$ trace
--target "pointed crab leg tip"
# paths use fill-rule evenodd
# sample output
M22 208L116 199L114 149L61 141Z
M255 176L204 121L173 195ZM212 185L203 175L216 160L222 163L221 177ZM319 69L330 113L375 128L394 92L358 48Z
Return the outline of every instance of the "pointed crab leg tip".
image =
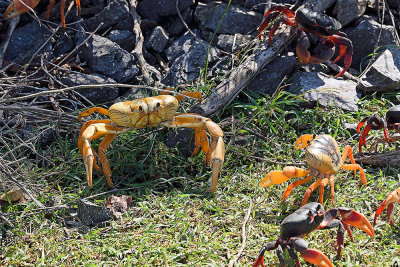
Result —
M349 211L351 212L346 212L346 214L342 214L343 220L347 223L353 226L362 230L370 236L374 238L375 234L372 226L365 216L355 211Z
M318 266L327 267L333 267L333 265L330 261L328 257L321 252L317 250L313 249L307 249L301 252L300 251L301 256L307 261Z

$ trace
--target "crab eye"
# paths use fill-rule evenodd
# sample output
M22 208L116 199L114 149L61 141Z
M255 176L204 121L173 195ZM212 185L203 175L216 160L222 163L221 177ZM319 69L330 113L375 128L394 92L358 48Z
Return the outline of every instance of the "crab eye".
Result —
M156 108L160 108L160 103L159 101L156 105Z
M138 106L140 107L138 109L139 113L143 112L143 110L142 106Z

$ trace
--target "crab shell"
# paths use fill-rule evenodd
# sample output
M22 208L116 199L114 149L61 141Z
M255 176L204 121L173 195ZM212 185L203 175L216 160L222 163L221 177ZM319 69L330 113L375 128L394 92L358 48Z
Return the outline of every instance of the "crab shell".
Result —
M319 173L328 175L335 174L341 169L343 164L341 158L341 154L337 142L329 135L319 135L311 141L310 145L306 149L305 158L307 162L312 168L316 169Z

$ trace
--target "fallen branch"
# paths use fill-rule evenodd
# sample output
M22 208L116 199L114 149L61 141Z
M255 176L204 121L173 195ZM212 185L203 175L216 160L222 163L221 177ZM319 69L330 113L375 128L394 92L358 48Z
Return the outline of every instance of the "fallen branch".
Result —
M242 243L238 252L236 256L229 262L228 267L233 267L234 265L240 257L245 247L246 241L246 225L249 219L252 207L252 201L250 198L250 204L243 222L242 227Z
M370 152L362 153L358 153L354 155L354 158L357 163L361 163L370 165L376 167L382 167L391 166L396 168L400 167L400 150L395 151L383 153L368 153Z
M295 34L289 34L289 26L282 25L281 29L283 30L279 35L275 36L274 40L271 46L267 46L267 41L262 42L257 52L249 56L238 68L234 70L226 80L221 83L218 87L213 89L213 93L202 102L194 106L191 110L191 112L198 113L204 116L208 117L219 111L231 103L237 94L249 84L262 69L274 59L295 36ZM313 10L319 12L323 12L333 4L336 0L318 0L316 1L308 1L309 7L314 7Z
M135 56L138 61L139 66L141 70L142 75L143 75L145 80L148 80L150 77L147 70L146 63L146 62L143 55L143 47L144 39L140 26L141 22L141 18L138 14L136 10L136 9L138 2L137 0L131 0L130 2L129 0L130 6L130 11L129 11L133 19L134 24L133 29L133 31L136 37L136 44L134 49L130 52Z

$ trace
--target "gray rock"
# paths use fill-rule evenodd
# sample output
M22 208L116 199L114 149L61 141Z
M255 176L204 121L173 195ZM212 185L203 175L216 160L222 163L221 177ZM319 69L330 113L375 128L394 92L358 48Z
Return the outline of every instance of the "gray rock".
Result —
M100 23L103 23L99 30L103 29L108 28L120 22L121 21L129 19L131 16L129 12L129 7L127 1L123 0L112 0L109 5L104 8L101 12L90 18L83 20L89 32L96 30Z
M84 58L88 63L93 72L98 73L122 83L132 80L137 74L139 70L135 64L136 61L134 56L123 49L115 43L108 39L94 34L91 39L81 47L82 54ZM80 43L85 39L86 35L81 34L78 38Z
M249 43L253 38L251 35L246 35L236 34L232 35L228 34L221 34L217 36L217 46L223 50L227 52L236 52L248 45Z
M266 6L268 5L268 1L262 0L246 0L244 7L250 9L251 11L255 11L264 14L265 12ZM274 0L273 3L274 4L280 4L280 5L293 3L296 1L286 0Z
M359 110L356 104L359 99L356 90L356 85L353 81L336 79L332 77L328 77L320 73L312 72L300 72L294 79L289 89L290 92L300 95L306 100L314 104L318 102L318 104L326 107L333 106L339 107L345 110L354 111Z
M52 45L50 39L51 31L46 27L42 26L36 21L32 22L21 27L17 27L12 36L5 54L5 60L16 62L18 64L26 64L44 43L45 44L41 51L40 50L39 55L45 53L45 52L50 53L52 52Z
M205 67L207 56L207 51L208 43L204 41L199 41L187 32L179 38L165 51L169 62L173 62L170 69L166 74L161 83L171 86L174 86L178 84L191 82L199 76L200 70ZM210 66L214 62L218 60L219 53L217 49L211 46L208 58Z
M138 3L137 10L140 15L141 15L142 19L146 19L153 20L159 22L162 16L168 16L177 14L176 5L175 7L176 1L166 0L144 0ZM179 4L178 7L181 12L188 7L194 5L195 1L193 0L179 0Z
M225 15L219 28L218 29L218 33L233 34L239 33L245 35L251 32L256 30L260 23L263 17L262 14L252 11L246 8L238 7L231 5L228 9ZM210 4L199 3L195 11L195 17L200 23L200 29L204 30L208 30L215 31L227 7L226 3L215 2L211 2Z
M170 16L166 26L166 29L170 36L171 35L177 35L183 32L186 28L181 19L177 15L175 16ZM191 8L189 7L184 10L181 14L183 19L188 26L193 20L193 12Z
M162 27L158 26L154 28L150 35L147 39L145 44L147 49L151 49L158 53L161 53L164 49L167 43L169 38L168 35Z
M94 104L97 104L109 102L113 102L119 95L119 89L116 87L103 87L99 88L85 88L77 90L80 94L86 98ZM94 74L90 75L91 74L75 73L69 73L69 74L61 78L61 82L68 86L73 86L89 84L109 84L116 83L115 81L109 78L104 78L98 75Z
M274 93L284 77L293 73L296 68L300 66L295 56L287 54L289 55L277 57L260 72L247 87L250 90L254 91L258 93L271 95Z
M131 31L127 30L115 30L111 31L108 37L109 39L117 44L122 48L128 52L130 52L135 48L136 42L136 38L135 34Z
M345 26L354 21L360 17L364 14L367 6L367 0L337 0L335 6L333 10L333 14L334 14L336 19L343 25L341 26Z
M105 223L113 219L114 217L113 213L105 207L100 206L93 203L87 200L81 199L78 202L78 217L82 223L88 226L104 226Z
M357 88L363 91L386 92L390 92L399 90L400 86L400 48L389 48L384 51L376 60L366 71L361 77L357 85Z
M55 44L53 49L53 53L55 57L58 57L69 52L73 49L75 44L71 36L64 31L65 32L62 32L60 37L57 40L56 44Z
M367 16L362 16L363 20L358 26L354 27L349 27L344 30L348 38L352 41L353 45L353 54L351 67L358 69L362 59L372 53L375 47L377 40L381 27L381 25L377 22L371 17ZM387 25L382 25L382 32L379 41L378 46L389 45L399 45L396 40L395 33L395 27Z

